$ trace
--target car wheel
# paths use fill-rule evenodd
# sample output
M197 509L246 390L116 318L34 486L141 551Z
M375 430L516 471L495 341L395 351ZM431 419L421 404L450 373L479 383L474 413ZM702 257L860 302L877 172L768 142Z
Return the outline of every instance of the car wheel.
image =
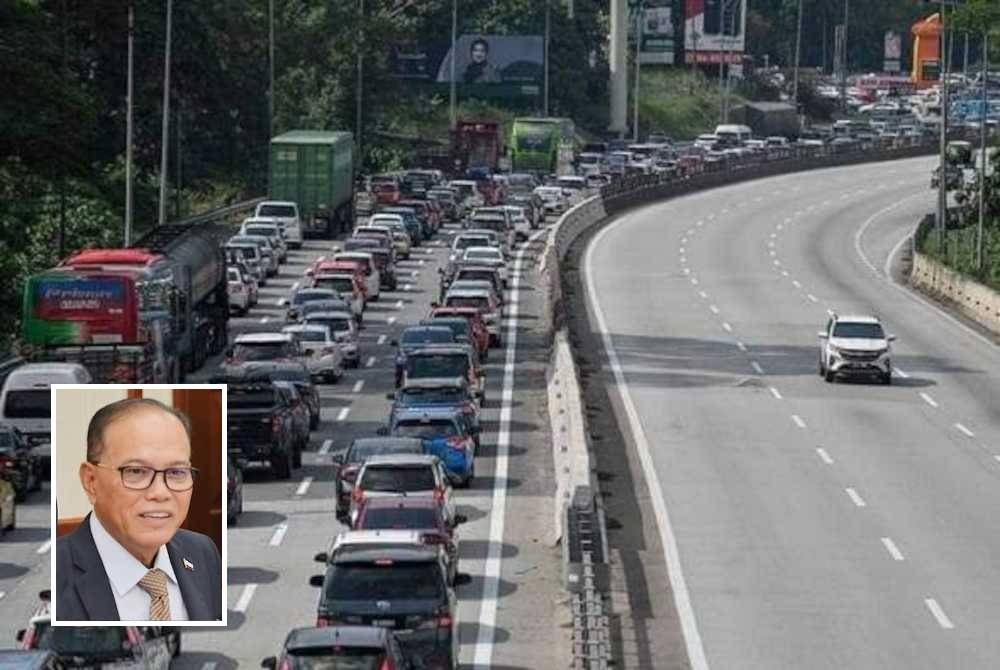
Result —
M882 383L885 385L892 385L892 374L891 370L885 373L882 377Z
M283 480L290 479L293 459L292 448L282 454L276 456L272 464L272 470L276 479Z
M309 426L310 430L316 430L320 422L320 418L319 413L315 415L310 415L310 422Z
M302 467L302 452L305 446L301 444L296 447L294 451L293 458L292 467L296 469Z
M835 383L835 376L832 370L827 369L824 375L825 382L831 383Z
M169 635L168 645L171 652L171 657L175 658L179 656L181 652L181 632L178 630L173 630Z
M11 519L10 523L6 526L4 530L9 531L16 529L16 521L17 509L16 504L11 511Z

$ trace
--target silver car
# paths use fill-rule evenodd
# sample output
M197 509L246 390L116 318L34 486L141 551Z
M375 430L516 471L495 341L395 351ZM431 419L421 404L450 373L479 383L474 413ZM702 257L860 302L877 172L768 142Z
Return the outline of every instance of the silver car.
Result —
M282 332L291 334L298 342L304 354L303 360L313 378L328 383L335 383L340 380L344 372L344 356L342 348L333 336L328 326L315 323L290 325L282 328Z

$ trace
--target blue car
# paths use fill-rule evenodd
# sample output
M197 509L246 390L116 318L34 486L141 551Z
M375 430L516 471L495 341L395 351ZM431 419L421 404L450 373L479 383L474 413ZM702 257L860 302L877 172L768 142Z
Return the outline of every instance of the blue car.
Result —
M441 460L449 477L457 487L467 487L474 477L476 441L471 425L461 409L446 407L419 407L415 408L394 408L389 429L391 436L422 439L425 453L436 456Z
M379 210L379 213L394 214L398 215L402 217L404 226L411 237L412 244L418 247L425 238L429 237L413 208L405 207L387 207Z

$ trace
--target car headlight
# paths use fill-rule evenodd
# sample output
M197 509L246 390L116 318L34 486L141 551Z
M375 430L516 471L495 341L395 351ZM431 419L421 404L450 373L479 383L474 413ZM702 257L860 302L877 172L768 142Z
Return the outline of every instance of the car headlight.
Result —
M841 349L838 347L833 345L829 345L828 349L829 353L835 356L840 356L841 354Z

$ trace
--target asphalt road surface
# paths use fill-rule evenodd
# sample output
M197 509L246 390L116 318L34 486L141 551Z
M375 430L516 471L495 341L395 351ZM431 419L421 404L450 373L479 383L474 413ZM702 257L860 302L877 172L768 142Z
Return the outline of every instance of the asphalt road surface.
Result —
M670 570L651 597L673 592L692 668L995 668L1000 653L1000 385L1000 349L997 344L897 285L890 275L917 220L935 206L928 187L932 158L787 175L700 193L628 212L595 236L586 248L581 265L590 301L590 323L606 353L604 384L617 403L616 416L651 490L642 513L654 519L664 551L646 559ZM826 383L818 376L819 339L829 313L876 313L893 335L896 376L891 387L858 382Z
M487 401L484 409L482 446L477 454L477 478L469 489L456 491L459 511L470 519L460 529L460 571L471 575L471 583L458 587L460 658L464 667L524 668L554 667L568 659L570 642L560 582L560 552L552 546L554 477L544 400L547 351L536 329L540 297L533 292L535 260L544 242L545 230L523 248L519 284L508 292L504 349L492 350L487 367ZM438 269L446 259L446 245L455 229L450 227L434 241L414 250L412 259L399 262L399 291L386 293L365 312L361 368L347 371L339 384L319 386L322 399L321 423L291 480L277 482L267 472L246 472L244 513L227 533L228 573L228 628L184 629L182 654L171 667L209 670L258 666L263 657L276 654L290 628L314 624L318 591L307 583L310 576L323 570L313 559L344 528L334 519L331 457L358 436L371 435L386 421L390 404L385 395L393 390L393 338L404 328L421 320L438 296ZM13 646L16 629L23 627L37 603L37 591L50 586L49 499L47 488L19 507L19 529L0 539L0 648ZM302 273L317 257L331 253L330 241L308 240L302 249L290 251L289 261L261 292L259 304L246 316L230 320L230 339L243 332L280 330L285 312L278 302L308 280ZM187 381L206 381L218 370L215 358Z

